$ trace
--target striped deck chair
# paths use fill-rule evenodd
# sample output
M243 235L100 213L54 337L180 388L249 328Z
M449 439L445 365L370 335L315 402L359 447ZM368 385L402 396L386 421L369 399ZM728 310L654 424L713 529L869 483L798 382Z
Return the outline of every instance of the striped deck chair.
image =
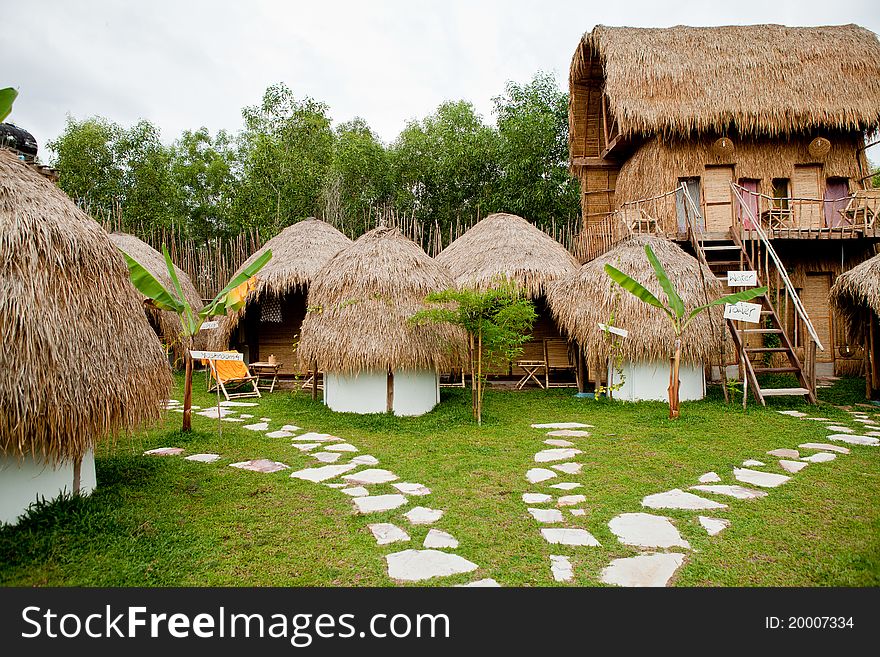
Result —
M251 397L262 397L257 385L258 377L251 374L246 364L242 361L220 361L208 360L208 391L213 392L219 387L227 401L234 398ZM239 392L229 392L226 387L239 388L245 388Z

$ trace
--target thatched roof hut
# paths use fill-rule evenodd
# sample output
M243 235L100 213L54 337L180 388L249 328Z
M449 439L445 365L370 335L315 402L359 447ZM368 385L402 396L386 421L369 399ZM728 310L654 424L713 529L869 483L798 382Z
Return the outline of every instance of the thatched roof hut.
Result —
M114 231L110 236L111 241L121 250L129 255L146 269L169 290L175 289L162 254L145 242L135 236ZM183 355L180 343L181 323L179 316L171 311L162 311L146 306L146 313L164 342L172 346L178 356ZM202 299L189 277L184 271L175 266L175 271L185 297L195 313L202 307ZM206 339L202 331L194 340L194 348L199 349L205 345Z
M875 316L880 317L880 255L876 255L837 277L831 289L831 302L833 307L844 320L849 340L860 345L865 343L867 327L866 311L873 312Z
M0 151L0 369L0 453L9 459L29 457L50 464L80 459L103 438L159 418L160 402L166 398L171 382L169 365L142 310L141 300L130 284L125 263L103 229L76 206L58 187L5 151Z
M252 305L271 297L279 298L295 290L304 293L320 269L334 256L352 243L350 239L328 223L310 217L287 227L265 244L241 265L240 272L268 250L272 250L273 257L259 273L257 285L249 294L245 305L241 310L222 319L217 330L212 333L212 348L224 349L229 345L232 334Z
M575 271L578 267L577 261L560 243L521 217L503 212L487 216L454 241L434 259L449 270L457 285L486 289L498 283L500 279L507 279L522 288L530 298L535 299L544 295L546 285Z
M448 272L434 261L417 245L394 228L381 226L368 232L328 261L314 279L309 292L309 311L303 323L297 355L304 366L316 361L321 370L353 374L369 371L447 369L460 363L465 343L464 334L453 326L432 323L415 325L406 320L426 306L424 299L428 293L453 287L454 283Z
M548 293L548 302L555 318L563 330L587 349L592 361L606 362L610 355L608 335L598 327L598 323L611 324L629 331L628 338L619 340L620 356L632 362L657 361L670 358L675 335L668 317L659 309L645 304L612 282L603 269L606 264L610 264L638 281L664 302L665 296L647 259L644 247L649 244L670 277L688 310L707 302L700 274L700 263L670 240L644 235L633 235L603 255L582 266L577 272L554 284ZM682 361L694 364L717 357L720 340L724 334L721 308L714 308L712 314L704 312L691 322L682 339ZM721 285L708 268L702 267L709 301L724 294ZM714 317L716 328L711 325Z

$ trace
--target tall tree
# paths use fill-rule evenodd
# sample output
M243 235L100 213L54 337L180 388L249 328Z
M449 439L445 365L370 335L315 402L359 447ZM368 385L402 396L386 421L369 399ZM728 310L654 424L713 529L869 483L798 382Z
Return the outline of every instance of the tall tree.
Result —
M122 167L121 214L124 226L128 231L143 234L155 228L170 227L175 217L175 209L179 207L178 197L179 187L175 185L172 176L172 150L162 143L159 129L147 120L141 120L129 129L122 132L116 142L117 159Z

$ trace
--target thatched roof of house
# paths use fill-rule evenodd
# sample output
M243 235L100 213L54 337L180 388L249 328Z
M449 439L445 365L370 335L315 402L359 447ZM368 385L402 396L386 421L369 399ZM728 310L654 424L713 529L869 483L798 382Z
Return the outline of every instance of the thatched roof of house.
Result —
M864 344L865 332L867 328L866 311L870 310L880 317L880 255L876 255L837 277L831 289L831 303L845 322L849 339L858 344Z
M232 333L251 304L269 296L281 296L297 288L305 290L322 267L341 250L352 244L351 240L330 224L310 217L285 228L280 233L268 241L242 264L235 276L268 250L272 250L273 256L257 275L257 285L249 294L244 307L238 312L221 319L218 329L212 332L212 346L219 349L227 347Z
M308 301L310 309L303 323L297 354L302 367L317 361L320 370L353 373L370 370L447 368L459 364L464 347L464 333L451 325L430 323L415 325L406 320L426 306L424 299L428 293L453 287L454 283L448 272L433 260L417 245L394 228L381 226L366 233L326 263L310 285Z
M880 44L875 33L855 25L800 27L773 25L649 28L611 27L599 25L583 37L573 57L570 73L571 84L585 84L596 74L592 63L601 62L604 79L596 83L606 91L610 111L624 136L660 134L666 136L686 136L692 133L723 133L732 127L741 135L777 135L808 132L817 129L844 131L870 131L880 125Z
M117 232L110 235L110 239L118 248L126 253L149 271L168 290L176 289L168 272L163 255L147 243L132 235ZM163 340L174 347L176 353L183 354L180 346L181 322L179 316L171 311L163 311L147 307L146 311L157 327ZM185 298L195 313L202 307L202 299L189 277L184 271L175 266L175 270ZM193 340L193 348L198 349L202 348L207 340L201 331Z
M485 289L497 284L501 279L507 279L525 290L529 297L533 299L545 295L545 285L576 270L579 264L570 253L557 241L521 217L503 212L487 216L454 241L434 259L449 270L457 285Z
M609 336L597 327L599 323L610 324L630 331L627 338L618 340L623 358L635 362L664 360L671 355L675 338L671 323L663 311L645 304L613 282L604 271L605 264L610 264L638 281L663 302L666 298L645 253L644 245L649 244L677 289L688 311L707 302L701 278L698 261L669 240L648 235L633 235L603 255L585 264L576 272L552 285L548 295L548 304L561 329L586 349L591 359L597 358L604 362L609 358ZM712 315L718 326L713 330L709 313L704 312L691 322L682 339L682 357L685 362L695 363L717 358L720 340L724 334L721 308L715 308ZM724 294L720 283L705 266L703 270L709 301Z
M80 458L101 439L159 418L161 400L165 399L171 383L169 364L142 310L141 300L130 284L124 261L102 228L77 207L58 187L5 151L0 151L0 373L0 452L13 457L28 455L50 463Z

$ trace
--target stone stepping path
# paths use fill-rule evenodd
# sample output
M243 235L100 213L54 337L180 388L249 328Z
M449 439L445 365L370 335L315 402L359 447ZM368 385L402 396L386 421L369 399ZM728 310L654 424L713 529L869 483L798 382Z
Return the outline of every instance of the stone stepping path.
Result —
M831 451L844 454L850 454L851 450L845 447L824 443L819 443L807 442L799 445L799 448L804 449L818 450Z
M666 492L645 496L642 501L642 506L659 509L683 509L692 510L715 509L727 509L727 505L686 492L679 489L674 489Z
M807 466L808 464L802 461L796 461L781 459L779 462L780 467L786 471L790 473L795 474Z
M423 545L426 548L447 548L454 549L459 546L459 541L447 532L435 529L430 529L424 540Z
M338 453L324 452L318 452L311 454L314 458L323 463L333 463L339 460L342 455Z
M801 460L816 463L829 462L836 459L837 455L833 453L825 452L818 452L808 457L805 457Z
M200 454L196 454L185 457L185 460L196 462L206 463L210 463L218 461L222 457L218 454L208 453L202 453Z
M665 517L644 513L625 513L615 517L608 523L608 527L621 543L632 546L650 548L660 548L681 547L690 549L689 543L681 537L678 531L669 519Z
M566 474L570 474L575 475L580 473L583 467L583 464L577 463L565 463L561 464L555 464L550 467Z
M557 473L544 468L531 468L526 473L526 479L531 483L538 483L557 477Z
M390 482L398 479L397 475L385 469L366 469L354 474L344 476L343 479L349 482L357 484L380 484Z
M398 508L408 503L407 498L401 494L387 494L383 495L371 495L352 498L358 513L365 514L387 511Z
M826 436L830 440L837 441L855 445L872 446L880 445L880 437L839 433Z
M563 482L559 483L550 485L550 489L551 488L562 490L572 490L583 487L582 484L578 483L570 482Z
M365 487L359 486L357 487L340 488L341 492L348 495L352 497L358 497L367 496L371 493Z
M554 423L532 424L531 427L538 429L570 429L589 428L593 428L593 425L586 424L578 422L560 422L558 423Z
M254 423L256 424L244 425L242 428L253 431L266 431L268 428L268 422L264 422Z
M571 429L563 429L551 431L547 433L548 436L563 437L586 437L590 436L590 432L585 431L581 430Z
M574 576L572 565L568 557L563 555L550 555L551 571L555 581L560 582L566 582L572 580Z
M321 467L304 469L291 474L290 477L318 483L328 480L355 469L358 465L348 463L337 465L329 465Z
M523 502L527 504L540 504L552 501L554 499L551 495L540 493L523 493L522 498Z
M544 445L545 444L556 447L571 447L575 445L570 441L562 439L548 439L544 441Z
M842 433L855 433L855 430L848 427L836 425L829 425L825 427L827 430Z
M710 483L716 483L721 481L720 476L716 472L712 471L704 474L699 477L698 481L703 484Z
M667 553L663 554L652 554L626 558L614 559L601 573L600 579L603 583L626 587L663 587L667 585L679 568L684 564L685 555L678 553Z
M461 584L455 586L457 587L499 587L501 586L497 581L492 578L487 578L479 580L466 584Z
M560 523L564 521L563 513L557 509L547 509L533 508L529 507L527 510L535 520L541 523L550 524Z
M273 473L290 468L286 464L265 459L256 459L247 461L230 464L230 467L261 473Z
M742 465L746 467L762 467L766 465L765 463L754 459L748 459L743 461Z
M423 525L432 524L438 521L443 515L445 511L433 509L426 507L418 506L413 508L403 515L414 525Z
M145 451L142 455L155 456L174 456L182 454L185 450L183 448L169 447L162 447Z
M711 536L715 536L731 525L730 521L726 519L722 519L704 516L698 516L699 523L707 532Z
M425 496L431 493L430 489L421 484L404 482L402 483L392 483L391 485L399 491L408 495L419 496Z
M545 540L552 544L556 544L574 546L600 546L598 540L586 530L582 529L564 528L542 528L540 531Z
M799 450L782 448L780 449L775 449L767 452L768 455L774 456L782 458L792 459L796 459L800 458Z
M574 495L570 495L560 496L557 500L557 506L563 507L574 506L582 503L586 501L586 496L581 494L576 494Z
M542 450L535 454L534 459L535 463L544 463L571 459L582 452L581 450L574 448L557 448Z
M288 431L282 430L278 430L269 433L265 433L266 437L273 438L288 438L294 436L294 433Z
M460 556L432 549L419 550L410 549L387 555L388 575L393 579L404 581L422 581L436 577L443 577L470 572L479 568L476 564Z
M404 530L391 523L376 523L367 525L371 532L376 539L378 545L384 545L396 542L405 541L409 541L410 537Z
M765 488L775 488L785 483L791 479L790 477L783 475L758 471L742 468L734 468L734 478L741 482Z
M756 499L764 497L768 494L764 491L750 489L737 485L699 485L689 487L694 490L728 496L743 500Z

